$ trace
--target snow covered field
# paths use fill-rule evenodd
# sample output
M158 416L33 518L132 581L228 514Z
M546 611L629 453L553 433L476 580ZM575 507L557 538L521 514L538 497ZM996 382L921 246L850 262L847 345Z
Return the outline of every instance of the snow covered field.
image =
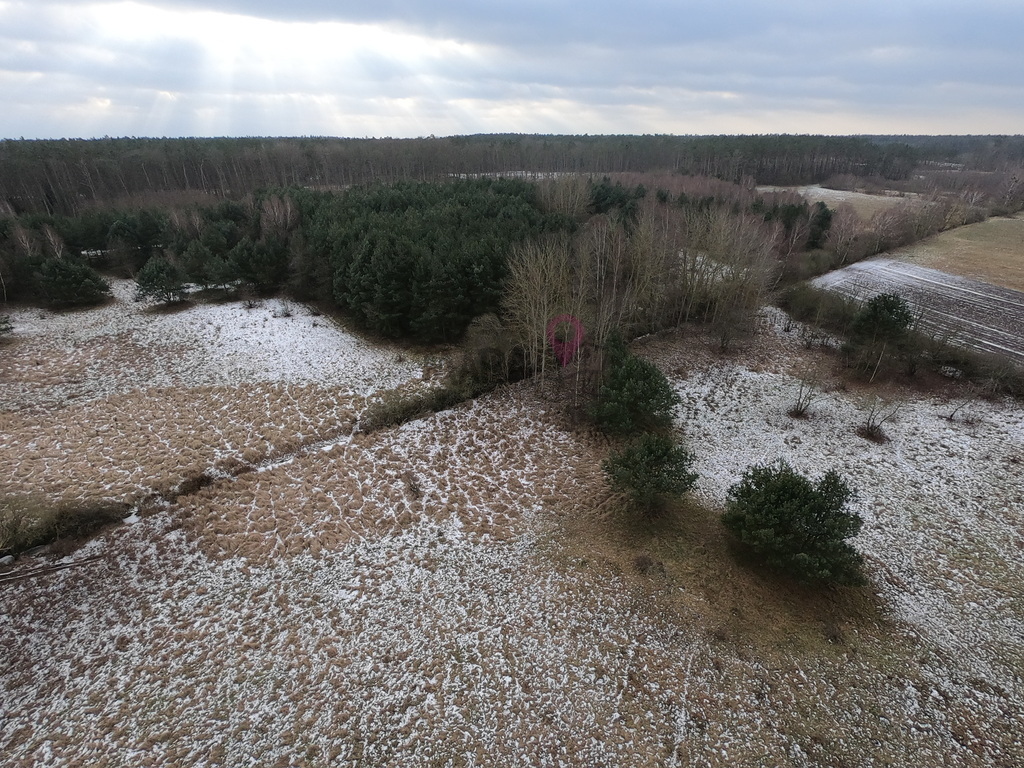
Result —
M920 323L922 328L941 337L948 336L951 341L980 351L1004 355L1019 364L1024 364L1024 293L894 259L873 258L830 272L815 279L812 284L858 299L867 299L879 293L896 292L903 296L921 316Z
M841 205L850 205L864 221L870 220L874 215L900 205L913 204L917 199L917 195L874 194L845 190L837 190L815 185L787 187L761 186L758 191L792 191L798 193L812 203L822 202L834 209Z
M97 309L60 313L37 310L11 312L18 344L0 359L0 374L5 385L0 393L0 408L5 411L41 405L51 406L157 387L241 386L266 382L316 384L347 393L364 394L394 387L421 374L421 365L412 359L399 362L397 350L374 346L340 330L327 318L314 316L300 305L267 299L251 310L239 302L194 305L180 310L163 310L133 301L134 281L116 279L112 284L115 301ZM292 316L281 316L287 306Z
M368 394L418 378L420 367L366 345L297 307L293 319L229 305L142 316L135 305L117 304L85 314L15 318L18 340L5 352L0 458L11 487L56 496L135 495L208 469L215 482L99 537L65 559L69 569L33 576L52 557L25 557L0 574L0 751L11 766L505 766L879 766L890 765L1009 766L1024 763L1024 414L1014 402L974 402L950 422L947 399L907 395L881 446L854 435L866 407L856 393L826 385L804 421L787 417L802 370L828 367L769 311L757 343L731 359L715 357L698 337L652 338L640 350L666 370L683 399L678 426L699 459L696 498L713 507L749 463L783 457L815 475L835 466L856 486L866 527L856 543L868 557L872 587L854 599L844 592L815 596L764 578L730 559L712 513L693 505L677 527L645 536L626 532L600 476L606 440L572 427L557 404L557 389L522 383L451 411L367 436L350 430Z

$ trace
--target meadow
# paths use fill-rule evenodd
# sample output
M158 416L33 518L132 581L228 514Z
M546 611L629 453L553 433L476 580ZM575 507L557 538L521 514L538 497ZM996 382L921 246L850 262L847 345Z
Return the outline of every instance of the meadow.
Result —
M698 326L643 339L635 349L665 372L683 402L674 431L697 455L698 486L669 519L637 526L600 471L610 441L573 416L558 374L503 387L458 407L368 435L357 430L361 414L387 391L429 387L440 360L361 338L297 303L287 317L273 300L251 309L236 301L158 312L131 301L128 282L117 282L111 304L70 314L19 310L3 356L2 489L47 500L124 502L128 518L80 546L64 543L0 569L0 645L0 747L9 765L552 766L877 766L890 765L1009 766L1024 761L1020 721L1024 666L1024 416L1016 402L968 398L956 383L890 384L880 392L898 410L879 445L855 434L879 391L849 383L828 345L807 349L798 326L772 308L761 311L755 336L723 355ZM727 491L747 465L780 457L813 476L835 467L850 479L865 526L854 543L867 559L870 587L814 590L765 572L734 554L716 517ZM804 420L787 415L801 382L814 382L816 395Z
M1013 217L994 217L985 221L943 232L907 248L900 249L892 254L896 258L914 264L985 282L1016 291L1024 291L1024 214Z

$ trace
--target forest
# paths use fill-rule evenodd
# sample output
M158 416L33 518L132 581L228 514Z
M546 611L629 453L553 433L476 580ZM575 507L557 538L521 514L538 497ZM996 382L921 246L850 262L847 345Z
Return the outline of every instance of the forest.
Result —
M903 181L922 163L954 163L982 172L1001 171L1024 163L1024 141L1017 137L663 136L577 136L477 135L414 139L254 138L195 138L173 139L111 138L92 140L0 140L0 209L14 214L35 213L70 215L97 205L180 200L182 195L208 195L235 200L263 188L294 187L336 189L362 183L436 179L469 174L632 173L658 171L707 176L738 183L753 179L758 184L790 185L817 182L843 174Z
M724 349L749 331L753 316L770 294L806 278L958 225L1024 208L1019 137L609 137L471 136L423 140L217 139L2 142L0 150L0 286L3 301L35 302L57 308L97 303L108 293L102 274L137 279L139 298L174 304L190 296L256 296L280 293L341 313L357 326L382 337L423 343L459 341L477 318L489 329L482 341L479 322L471 338L505 373L539 371L546 365L544 322L563 312L581 318L598 348L613 331L632 337L694 320L709 324ZM796 193L773 185L816 180L842 188L883 189L909 198L865 221L844 206L812 205Z

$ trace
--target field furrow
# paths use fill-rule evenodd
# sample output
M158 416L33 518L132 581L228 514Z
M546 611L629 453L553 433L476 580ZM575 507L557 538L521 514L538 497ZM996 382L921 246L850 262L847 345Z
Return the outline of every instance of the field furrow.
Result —
M870 259L821 276L814 281L814 285L844 294L852 298L865 300L877 294L896 292L905 298L919 315L919 327L951 342L985 352L1003 355L1018 363L1024 363L1024 293L892 259Z

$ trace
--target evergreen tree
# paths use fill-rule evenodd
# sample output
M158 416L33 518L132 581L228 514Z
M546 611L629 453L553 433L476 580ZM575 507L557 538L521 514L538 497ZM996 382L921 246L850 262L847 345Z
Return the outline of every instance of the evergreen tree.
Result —
M853 319L850 336L850 343L844 348L856 366L865 372L872 370L872 379L885 361L899 357L906 363L908 373L912 374L916 371L922 351L914 344L910 329L914 320L914 316L907 302L898 293L887 293L874 296L859 311Z
M667 498L680 496L690 490L698 479L698 475L690 470L694 460L693 454L676 444L667 436L649 433L644 433L621 450L612 454L602 465L614 489L628 493L636 507L648 515L652 515Z
M181 270L174 264L163 256L155 256L148 260L136 277L136 296L137 300L151 299L161 303L174 303L182 301L186 296L185 278Z
M897 342L903 339L914 321L914 317L909 305L898 293L878 294L868 301L855 318L853 323L852 334L857 340L876 342Z
M289 254L286 243L276 238L270 238L264 241L254 242L248 237L244 237L229 251L228 260L233 268L228 273L233 273L237 279L250 283L261 291L268 291L280 287L288 280Z
M824 202L816 202L812 208L810 221L808 238L806 244L806 249L815 249L824 247L829 232L831 228L833 216L833 212Z
M845 541L857 534L862 526L861 517L846 508L854 494L842 477L831 470L815 483L798 473L787 463L781 460L773 464L753 466L747 469L740 482L729 488L726 510L722 517L723 524L737 539L770 566L804 581L855 585L864 583L861 556Z
M591 416L604 432L615 435L626 435L640 431L665 430L670 429L679 398L664 375L655 365L630 354L618 333L610 337L605 353L606 375L591 410Z
M38 276L39 293L45 303L54 307L86 306L102 302L110 293L110 287L97 272L86 264L65 257L48 259L42 263Z

